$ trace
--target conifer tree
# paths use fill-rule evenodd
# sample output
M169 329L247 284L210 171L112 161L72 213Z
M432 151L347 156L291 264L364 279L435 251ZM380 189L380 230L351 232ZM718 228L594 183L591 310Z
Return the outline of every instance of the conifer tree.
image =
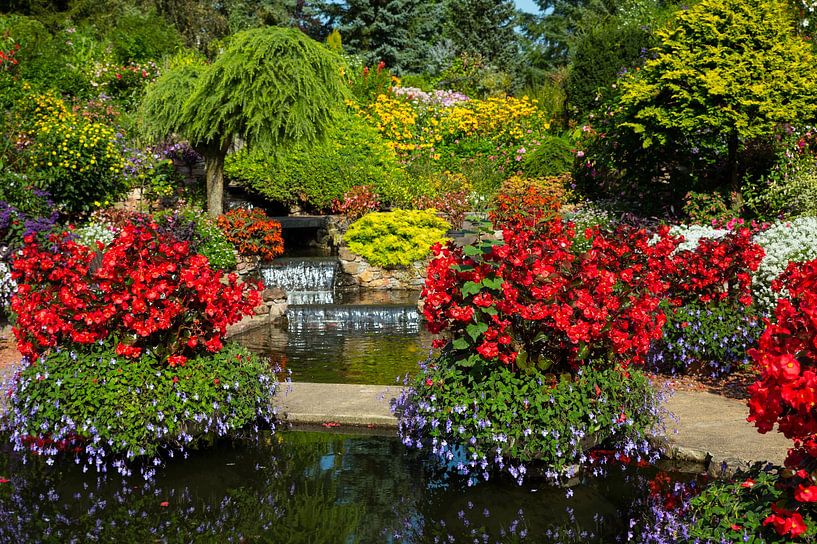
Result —
M225 50L209 65L199 62L185 62L166 71L147 91L140 110L140 117L144 132L155 139L177 134L187 139L205 158L208 211L213 217L222 213L224 160L230 148L238 138L249 147L257 147L273 154L278 146L297 141L308 142L320 139L331 125L346 93L340 74L341 60L337 55L297 30L272 27L239 32L231 38Z
M344 49L350 53L362 55L368 65L374 65L381 61L385 62L386 66L398 73L413 72L422 72L425 67L431 40L434 36L435 29L432 23L440 18L436 0L347 0L342 3L325 5L330 15L337 24L344 43Z

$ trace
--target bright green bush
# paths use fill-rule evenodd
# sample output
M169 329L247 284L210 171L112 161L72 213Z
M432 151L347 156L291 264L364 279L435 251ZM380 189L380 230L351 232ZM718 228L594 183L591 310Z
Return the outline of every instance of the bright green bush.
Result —
M242 183L253 191L272 201L290 205L295 204L320 209L328 209L334 199L342 199L344 193L356 185L372 185L386 202L400 204L408 204L413 196L412 184L395 155L375 129L357 116L344 115L322 143L295 145L273 156L258 150L243 150L226 158L225 171L228 177Z
M574 157L571 145L567 139L556 136L546 135L539 139L542 144L525 154L522 169L528 177L539 178L558 176L570 171L573 164Z
M116 24L106 36L111 43L113 54L118 62L123 63L134 61L140 61L157 60L171 53L182 44L181 36L175 28L154 12L143 13L134 12L128 13L117 19Z
M102 345L91 344L76 349L53 350L22 370L12 398L6 426L23 435L46 436L54 441L93 440L99 451L131 459L142 455L153 456L165 447L194 447L208 433L235 432L271 414L271 398L276 382L267 364L237 344L228 344L220 352L189 359L184 366L169 366L146 351L137 362L118 355L112 343Z
M343 238L351 251L361 256L372 264L385 267L406 266L427 256L432 245L445 239L445 235L451 225L437 216L436 211L432 210L397 210L390 212L374 212L366 215L351 225Z

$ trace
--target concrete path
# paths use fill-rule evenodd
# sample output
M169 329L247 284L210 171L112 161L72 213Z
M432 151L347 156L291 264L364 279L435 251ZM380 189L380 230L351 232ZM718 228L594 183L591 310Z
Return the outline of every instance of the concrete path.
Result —
M712 472L717 472L724 461L732 468L752 461L769 461L781 464L791 443L777 432L760 435L746 419L748 412L745 402L709 393L677 391L666 403L667 410L675 415L666 422L667 453L670 459L712 467ZM401 388L392 386L350 385L305 383L283 385L275 400L285 420L298 425L316 425L337 423L345 425L371 426L395 428L396 420L389 410L389 400L397 396Z

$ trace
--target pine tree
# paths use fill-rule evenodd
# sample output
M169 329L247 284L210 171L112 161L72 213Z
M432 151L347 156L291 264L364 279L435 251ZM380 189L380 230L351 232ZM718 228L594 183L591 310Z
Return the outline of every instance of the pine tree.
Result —
M209 65L199 62L187 62L166 71L146 92L140 112L144 133L156 139L176 133L187 139L205 157L208 210L212 216L220 215L223 207L223 180L224 160L231 146L238 137L249 147L257 147L272 154L278 146L297 141L314 141L320 139L331 125L347 91L340 77L341 58L297 30L271 27L240 32L231 38L225 51Z
M485 61L501 69L511 70L515 67L519 53L519 38L514 28L516 20L516 10L512 0L447 0L445 7L445 34L453 43L458 53L467 53L480 55Z
M343 4L327 5L327 9L330 15L337 24L344 43L344 49L350 53L361 55L367 64L374 65L381 61L385 62L387 67L398 73L415 72L423 71L434 29L431 23L438 19L436 0L346 0Z

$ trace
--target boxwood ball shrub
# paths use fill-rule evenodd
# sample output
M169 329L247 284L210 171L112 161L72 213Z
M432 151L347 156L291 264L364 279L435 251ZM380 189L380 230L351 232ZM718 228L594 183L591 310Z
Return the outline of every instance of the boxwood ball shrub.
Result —
M372 264L385 267L406 266L423 259L429 254L432 246L444 240L450 225L444 220L437 216L436 210L398 210L388 212L373 212L352 223L344 236L344 240L351 251L361 256Z
M540 138L540 145L524 155L522 170L527 176L534 178L557 176L570 172L573 165L574 155L570 142L565 138L549 135L545 135Z

